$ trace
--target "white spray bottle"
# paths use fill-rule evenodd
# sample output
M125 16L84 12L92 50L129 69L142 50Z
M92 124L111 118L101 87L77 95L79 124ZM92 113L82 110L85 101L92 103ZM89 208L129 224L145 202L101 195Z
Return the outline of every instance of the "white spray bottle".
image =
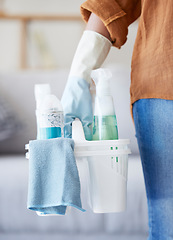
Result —
M94 109L93 130L93 140L113 140L118 139L118 134L117 123L114 106L113 99L111 95L110 86L110 82L109 80L112 76L111 71L107 69L101 68L99 69L93 70L91 76L94 80L96 84L96 90L95 105Z

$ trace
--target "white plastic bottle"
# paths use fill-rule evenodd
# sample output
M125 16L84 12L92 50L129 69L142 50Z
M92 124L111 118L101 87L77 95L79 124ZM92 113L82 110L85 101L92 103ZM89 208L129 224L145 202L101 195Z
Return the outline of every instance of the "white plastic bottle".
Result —
M40 84L35 86L35 94L37 106L36 114L37 120L37 139L48 139L52 138L63 137L64 119L63 113L63 109L60 100L54 95L50 94L50 87L49 85L45 86L45 85Z
M112 96L111 95L110 86L110 82L109 80L112 76L111 72L107 69L102 68L95 70L93 70L91 76L94 80L96 84L96 90L95 105L94 109L93 130L93 140L113 140L118 139L118 134L117 121L115 113L114 105Z

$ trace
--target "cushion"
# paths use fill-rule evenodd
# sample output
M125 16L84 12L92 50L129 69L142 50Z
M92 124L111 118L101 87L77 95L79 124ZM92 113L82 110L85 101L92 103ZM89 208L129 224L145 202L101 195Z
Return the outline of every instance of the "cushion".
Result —
M8 139L16 134L22 127L22 125L20 121L18 120L16 115L13 111L9 105L6 100L1 97L0 100L0 141L2 141Z

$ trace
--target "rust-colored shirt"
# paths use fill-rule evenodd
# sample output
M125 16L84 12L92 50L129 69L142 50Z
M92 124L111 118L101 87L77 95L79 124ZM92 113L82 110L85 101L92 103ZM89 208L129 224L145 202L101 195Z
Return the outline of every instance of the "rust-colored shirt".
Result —
M81 5L81 14L86 22L93 11L103 22L110 34L114 46L119 48L127 41L128 26L140 16L138 30L133 52L131 67L131 86L130 90L131 100L131 105L140 98L160 98L169 100L173 100L173 0L88 0Z

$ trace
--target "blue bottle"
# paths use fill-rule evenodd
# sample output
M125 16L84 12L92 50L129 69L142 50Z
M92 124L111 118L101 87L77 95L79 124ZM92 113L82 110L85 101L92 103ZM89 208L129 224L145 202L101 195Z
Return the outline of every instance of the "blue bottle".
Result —
M53 95L47 95L44 99L39 109L38 114L38 132L37 139L49 139L54 138L63 137L63 133L64 121L62 105L61 104L57 97Z
M49 87L50 86L37 85L35 89L35 93L37 105L36 115L37 121L37 139L49 139L54 138L63 137L64 119L63 111L61 103L59 99L54 95L50 94Z

